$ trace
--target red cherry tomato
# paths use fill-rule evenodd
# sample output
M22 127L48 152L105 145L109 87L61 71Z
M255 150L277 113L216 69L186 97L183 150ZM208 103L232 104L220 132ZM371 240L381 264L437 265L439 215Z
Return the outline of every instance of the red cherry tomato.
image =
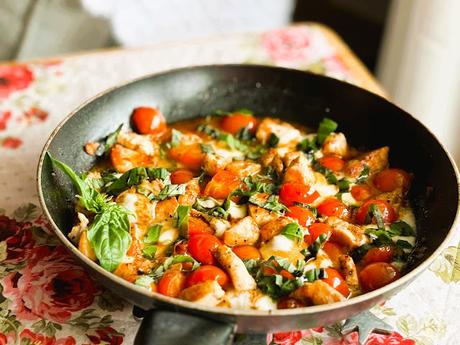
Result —
M188 182L194 177L194 173L192 171L184 169L179 169L173 172L172 171L170 178L172 183L175 184L183 184Z
M382 171L375 175L373 182L377 189L383 192L392 192L397 188L401 188L405 191L409 190L411 178L409 174L405 171L401 169L390 168Z
M297 219L298 223L302 226L308 226L314 222L316 218L315 217L313 213L307 208L302 207L297 205L294 205L289 207L289 211L287 211L285 215L292 218Z
M166 121L164 117L160 111L156 108L148 107L139 107L134 109L131 118L137 132L141 134L158 134L164 132L166 129Z
M308 227L309 234L305 235L304 237L304 241L309 245L313 243L321 234L326 234L329 239L332 230L331 226L325 223L315 223Z
M344 204L339 200L335 198L329 198L325 200L318 206L317 210L320 214L324 216L331 216L340 217L338 218L346 217L348 214L348 210L345 204Z
M354 199L358 201L363 201L368 199L373 196L372 188L366 185L354 185L351 189L351 193Z
M185 287L186 277L184 273L179 270L174 269L166 271L160 280L157 287L159 293L168 296L173 297L177 297L184 288Z
M382 287L396 280L400 277L400 273L396 268L389 264L384 262L378 262L367 265L359 274L359 277L362 287L365 291L372 291Z
M350 293L349 289L347 284L341 275L337 270L330 268L326 268L325 271L328 277L321 280L325 282L342 294L343 296L348 297Z
M279 193L280 198L281 202L287 206L294 205L295 202L304 203L311 203L317 199L320 195L315 191L311 190L310 186L301 183L295 182L285 182L281 187Z
M319 163L324 167L336 172L342 171L345 165L345 161L339 157L335 156L325 156L319 159Z
M365 266L376 262L384 262L389 263L392 261L393 257L393 248L389 246L385 246L381 247L371 248L364 256L362 260L362 264Z
M229 115L225 116L222 120L220 125L223 130L232 134L236 134L240 130L245 127L248 127L250 131L255 129L257 122L256 118L252 115L235 112Z
M366 224L369 218L375 223L375 218L371 214L368 218L369 209L371 205L375 205L379 210L385 223L390 223L394 222L397 218L396 213L394 209L390 204L383 200L372 199L365 202L358 210L356 214L356 221L360 224Z
M215 174L211 180L209 181L204 190L204 194L212 197L216 199L222 199L226 198L229 194L242 185L240 178L237 175L225 170L221 170Z
M202 264L215 265L216 261L213 254L217 247L221 245L221 243L218 238L211 234L205 233L200 233L194 235L189 238L188 243L188 250L191 256Z
M184 144L173 147L169 150L169 154L171 158L183 164L189 168L193 170L200 170L202 161L204 158L204 154L202 151L199 143L194 143L192 144Z
M290 280L295 278L291 273L284 269L283 269L279 272L278 272L274 269L270 267L265 267L261 270L263 270L263 274L266 276L270 276L273 275L278 274L285 278L286 279Z
M188 236L190 237L197 234L204 233L210 233L212 234L214 232L212 228L204 221L202 219L190 216L188 222Z
M191 273L188 277L186 281L186 286L189 287L196 284L209 280L216 280L219 284L219 285L223 286L227 284L229 280L228 275L221 269L215 266L211 265L202 265Z
M261 259L261 254L259 250L254 246L248 245L239 245L241 246L236 246L232 248L233 252L242 260L247 259Z

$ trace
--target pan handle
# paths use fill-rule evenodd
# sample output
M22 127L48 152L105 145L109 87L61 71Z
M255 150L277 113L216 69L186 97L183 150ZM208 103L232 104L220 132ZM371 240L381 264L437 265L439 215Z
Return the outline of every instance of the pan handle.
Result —
M134 342L134 345L169 345L173 344L190 345L217 344L215 345L231 345L233 342L235 328L235 324L218 321L194 315L159 309L153 309L146 312Z

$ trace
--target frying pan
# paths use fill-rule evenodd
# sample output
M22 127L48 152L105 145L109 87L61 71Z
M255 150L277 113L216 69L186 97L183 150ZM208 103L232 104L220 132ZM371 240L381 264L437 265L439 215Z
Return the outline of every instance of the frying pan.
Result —
M416 278L438 256L453 230L458 208L458 176L456 167L449 155L431 132L412 116L383 98L352 85L333 79L296 70L254 65L213 65L179 69L149 76L103 92L74 111L54 130L44 148L38 166L38 191L41 204L58 237L72 254L99 282L148 312L137 337L136 344L230 344L234 332L251 333L311 328L349 318L389 298ZM95 158L85 154L82 149L85 143L101 139L122 123L128 123L132 109L141 105L159 106L169 123L211 113L217 109L228 110L247 108L260 116L273 116L314 128L326 116L335 120L352 146L369 150L386 145L390 146L390 165L413 173L415 177L409 196L416 218L418 233L416 249L402 278L378 290L338 303L302 308L270 311L238 310L204 306L154 293L126 281L106 271L80 253L67 237L72 225L76 192L67 178L59 172L54 173L50 162L45 157L45 152L66 163L79 173L87 170L95 164Z

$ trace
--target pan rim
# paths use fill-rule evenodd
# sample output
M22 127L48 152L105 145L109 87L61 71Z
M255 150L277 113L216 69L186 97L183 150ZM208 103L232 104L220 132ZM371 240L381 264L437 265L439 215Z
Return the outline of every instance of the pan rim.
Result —
M47 140L40 154L36 176L36 183L39 201L44 214L53 227L57 236L63 245L75 255L78 259L110 280L113 284L119 284L128 289L152 299L152 308L155 300L188 310L237 317L241 316L250 317L276 317L302 315L320 313L339 309L371 301L394 290L399 286L406 285L422 273L443 251L455 233L460 217L460 196L459 173L458 168L450 153L434 133L416 118L392 102L382 96L350 83L326 76L319 75L306 71L289 68L255 64L204 64L170 69L149 74L123 82L104 90L89 98L67 115L54 129ZM329 304L290 309L256 310L235 309L220 307L210 307L179 299L162 295L156 292L151 292L144 288L129 282L104 269L99 265L83 255L59 228L54 221L49 212L44 199L41 182L43 165L46 153L52 141L64 125L84 107L103 96L121 88L140 81L173 73L185 72L189 70L204 69L218 69L220 68L240 68L273 70L299 74L307 74L316 78L324 79L363 91L394 107L403 115L410 118L427 131L446 154L454 171L457 182L457 208L455 217L446 236L440 245L431 255L409 272L397 280L381 288L352 298L344 301Z

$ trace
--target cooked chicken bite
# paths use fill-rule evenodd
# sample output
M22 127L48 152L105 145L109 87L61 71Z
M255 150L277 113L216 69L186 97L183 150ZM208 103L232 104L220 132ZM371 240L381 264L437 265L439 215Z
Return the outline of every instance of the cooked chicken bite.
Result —
M390 192L382 193L376 196L375 199L379 200L383 200L387 202L393 207L396 212L400 212L399 211L402 205L404 199L403 195L403 191L402 188L396 188L394 191Z
M203 170L210 176L214 176L218 171L223 169L225 168L227 164L231 162L231 158L225 157L220 156L213 153L206 153L203 160Z
M300 287L290 294L290 297L301 301L307 304L319 305L332 303L342 301L346 299L343 295L328 284L321 280L317 280L312 283L306 283Z
M257 225L251 216L243 218L224 232L223 236L223 240L225 244L230 246L245 245L251 245L255 244L258 240L260 231Z
M342 275L345 279L346 282L351 292L351 295L354 296L361 294L362 292L355 263L354 262L352 257L348 255L340 255L338 259L339 261L339 270Z
M358 178L363 170L367 166L369 169L369 173L372 174L376 173L386 168L388 164L388 159L389 147L386 146L381 148L371 151L347 162L344 170L345 174L353 178Z
M301 183L308 185L314 184L316 180L314 172L309 163L305 155L301 154L296 158L292 161L285 171L284 178L284 182L288 182Z
M257 163L252 162L242 160L244 161L233 161L226 165L225 170L231 172L240 177L245 177L255 175L259 173L261 169L261 165Z
M279 218L279 215L274 212L265 209L259 206L253 204L249 204L248 206L249 214L254 220L256 224L260 227L264 225L269 222L273 221L278 218Z
M332 234L331 238L335 241L346 246L350 248L354 248L366 243L367 239L365 235L363 230L358 226L347 222L339 218L335 217L328 217L326 221L327 224L331 225L332 229Z
M127 148L119 144L115 144L111 149L110 154L111 161L113 166L117 172L123 173L127 171L136 167L147 166L155 166L157 160L157 156L149 156L142 152Z
M178 200L174 197L172 197L165 200L161 201L160 201L156 204L155 213L155 221L157 222L161 222L165 220L169 219L173 217L176 210L179 205Z
M200 187L199 182L197 178L194 178L187 182L186 185L185 193L179 196L178 199L178 203L181 205L186 205L191 206L195 203L197 198L200 193Z
M290 218L283 216L279 216L278 218L274 219L274 220L264 224L260 229L260 239L264 242L269 240L280 233L286 225L287 225L293 222Z
M120 132L117 137L117 143L122 145L127 148L137 151L144 154L148 156L153 156L159 154L159 146L152 136L146 135L142 135L132 132Z
M207 306L214 306L218 305L221 301L225 294L224 290L221 287L215 280L208 280L201 283L196 284L187 288L183 290L179 296L179 298Z
M326 138L324 142L322 147L322 151L324 155L336 155L342 157L347 156L348 151L348 147L345 135L342 133L330 133Z
M260 123L258 127L256 132L256 136L258 140L265 144L268 140L272 133L278 137L279 141L278 146L282 146L294 141L295 142L299 142L301 139L300 131L298 130L288 123L277 119L269 118L264 118Z
M232 281L234 287L237 291L241 291L252 290L256 288L256 283L253 277L249 273L246 268L243 262L229 247L225 245L221 245L215 251L214 255L222 267L226 270L230 277Z
M260 159L262 166L266 167L270 167L274 169L278 175L281 175L284 169L283 161L276 149L271 148L266 152L264 153Z

